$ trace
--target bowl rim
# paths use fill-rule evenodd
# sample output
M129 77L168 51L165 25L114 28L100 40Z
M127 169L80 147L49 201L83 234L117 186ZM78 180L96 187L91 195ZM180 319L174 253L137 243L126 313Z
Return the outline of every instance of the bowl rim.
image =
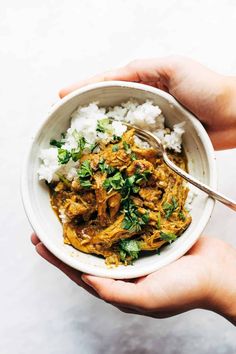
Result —
M212 198L208 197L206 201L203 214L201 218L201 222L197 224L190 238L186 239L184 243L178 248L162 259L162 263L157 266L153 263L145 265L140 270L134 267L126 268L126 272L123 272L123 266L112 268L101 268L94 265L82 262L78 259L68 255L62 250L55 246L53 242L42 229L39 221L33 211L31 203L30 191L28 187L28 168L31 158L31 153L36 140L41 133L45 126L50 120L53 114L63 105L75 97L92 90L105 87L122 87L147 91L162 97L175 107L185 116L189 119L198 133L205 148L208 165L210 173L209 184L212 188L217 188L217 173L215 153L209 137L203 126L195 116L185 108L172 96L168 93L157 88L143 84L125 81L107 81L90 84L77 89L55 103L50 109L46 117L39 125L36 129L36 133L31 137L22 168L21 179L21 196L25 212L30 223L34 231L42 242L49 250L53 254L62 261L73 268L85 273L107 278L124 279L134 278L144 276L153 272L164 266L173 262L184 255L197 241L205 227L212 213L215 202Z

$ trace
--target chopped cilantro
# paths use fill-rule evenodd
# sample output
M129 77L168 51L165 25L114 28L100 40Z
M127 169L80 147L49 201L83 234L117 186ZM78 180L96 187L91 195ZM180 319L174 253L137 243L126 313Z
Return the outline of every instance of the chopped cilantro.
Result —
M123 263L126 259L127 253L122 249L120 247L119 251L120 255L120 259Z
M123 199L124 200L128 199L129 196L131 192L136 193L138 193L140 189L139 183L140 184L142 180L147 180L147 175L151 174L150 173L150 171L145 171L142 173L137 173L125 179L125 181L121 192Z
M65 144L65 140L64 142L63 139L65 139L65 133L62 133L62 141L58 141L54 139L50 141L50 144L54 146L58 147L58 162L61 164L65 164L69 162L70 158L72 158L72 160L76 162L81 156L87 142L86 141L84 137L81 137L79 133L75 130L74 130L72 134L78 144L78 148L69 151L61 147Z
M117 144L112 147L112 152L117 152L119 150L119 146Z
M76 149L72 149L71 152L71 157L74 162L76 162L81 156L81 152L77 151Z
M145 170L147 171L142 171L144 172L140 173L138 171L135 173L136 179L136 183L139 184L144 180L146 181L148 180L148 176L152 173L148 170Z
M180 210L178 214L178 215L180 219L180 220L185 221L186 219L186 218L182 210Z
M161 239L170 243L176 239L178 237L173 233L166 233L161 231L160 233L160 237Z
M131 260L139 259L138 258L140 250L139 242L136 240L125 239L121 239L119 243L119 248L121 261L125 261L126 257L131 257Z
M132 189L133 193L138 193L140 189L140 187L138 186L133 186Z
M78 133L77 130L74 130L72 134L76 141L78 145L77 149L73 149L71 150L71 154L72 160L76 162L77 160L81 158L83 151L87 142L85 138Z
M59 164L65 164L70 160L71 154L68 150L59 148L58 151L58 160Z
M136 175L133 175L129 177L126 179L127 186L131 186L129 187L133 186L136 181Z
M66 187L71 188L71 184L69 180L64 176L58 173L56 173L60 181L63 182L63 183Z
M124 180L122 174L120 172L116 172L116 174L115 175L108 178L104 181L103 186L105 189L111 191L112 189L120 191L122 188L124 184Z
M89 179L84 179L80 178L80 185L84 188L90 188L92 185Z
M97 124L96 131L103 133L105 133L108 129L109 131L109 125L110 121L109 118L103 118L105 119L101 119L97 121Z
M125 150L127 154L131 154L131 148L130 144L129 144L125 141L123 141L123 145L124 149Z
M77 173L78 173L79 178L84 178L92 176L92 170L90 165L90 161L89 160L85 160L81 165Z
M77 172L79 178L80 184L83 188L87 188L91 187L92 183L91 185L90 177L92 176L92 170L90 165L90 161L89 160L85 160L81 165L78 171Z
M163 211L164 209L166 219L168 219L172 214L178 207L178 203L175 198L176 197L172 197L172 201L171 203L165 202L163 205Z
M78 146L81 151L83 151L87 142L85 138L83 137L81 137L78 142Z
M113 135L112 140L111 142L114 143L116 143L120 141L121 139L121 137L116 135Z
M104 173L107 173L108 175L113 173L117 170L114 167L110 166L106 163L104 159L100 159L99 163L98 167L99 165L99 169Z
M143 224L147 224L149 221L149 214L147 211L146 213L142 215L142 221L145 223Z
M137 157L135 153L133 152L131 152L130 156L132 161L137 160Z
M104 173L106 172L106 169L108 166L105 161L104 159L100 159L99 164L98 165L100 170Z
M136 185L136 176L134 175L125 179L124 188L123 186L122 195L124 199L126 199L128 198L131 192L136 193L138 193L140 189L140 187Z
M90 151L93 152L99 145L99 143L93 143L95 144L91 144L90 147Z
M138 212L137 207L131 200L126 200L123 204L123 209L125 216L122 225L123 228L130 231L131 232L137 232L141 231L142 227L143 226L147 224L149 220L149 214L147 213L143 214L143 215Z
M60 148L66 143L63 141L58 141L54 139L50 140L50 145L54 146L58 148Z

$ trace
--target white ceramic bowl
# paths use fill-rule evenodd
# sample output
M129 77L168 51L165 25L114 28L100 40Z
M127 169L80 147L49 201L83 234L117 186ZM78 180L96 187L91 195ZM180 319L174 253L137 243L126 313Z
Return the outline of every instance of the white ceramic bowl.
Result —
M139 277L150 273L174 261L186 253L197 240L207 223L214 207L214 201L199 191L192 204L192 222L188 229L173 243L165 247L160 255L156 254L141 258L129 266L121 266L109 269L105 264L104 260L96 256L83 253L63 243L62 227L50 206L48 189L43 181L39 182L37 172L40 162L38 157L40 149L48 147L51 138L67 129L70 123L70 114L80 105L86 105L97 100L101 106L113 106L132 98L142 102L148 99L159 105L166 118L166 125L171 127L176 123L185 121L185 133L183 139L184 148L187 155L189 172L200 180L212 187L216 188L216 167L213 147L207 134L200 122L177 102L173 97L162 91L152 87L136 83L118 82L106 82L93 84L77 90L65 97L53 106L45 121L36 134L32 139L31 144L23 171L22 180L22 193L25 210L32 227L40 239L54 255L72 267L83 272L99 276L121 279Z

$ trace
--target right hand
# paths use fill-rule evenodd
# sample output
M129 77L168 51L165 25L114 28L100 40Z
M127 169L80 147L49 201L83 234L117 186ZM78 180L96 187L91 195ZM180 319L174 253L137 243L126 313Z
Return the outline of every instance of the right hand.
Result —
M124 312L148 316L156 318L166 318L196 308L202 308L214 311L222 315L236 325L236 303L235 299L236 295L235 273L236 265L236 251L233 247L220 240L204 237L199 239L195 245L181 258L170 264L146 276L128 281L118 280L98 277L87 274L82 274L61 261L51 254L35 235L32 235L31 240L40 256L58 268L63 272L78 285L82 287L91 294L115 306Z
M133 81L153 86L169 92L173 96L189 110L194 113L203 124L207 130L215 149L219 150L236 147L236 79L232 77L227 77L216 73L196 62L188 58L171 56L170 57L153 59L136 60L121 68L98 75L84 81L79 82L60 91L61 98L76 89L91 83L113 80L129 81Z

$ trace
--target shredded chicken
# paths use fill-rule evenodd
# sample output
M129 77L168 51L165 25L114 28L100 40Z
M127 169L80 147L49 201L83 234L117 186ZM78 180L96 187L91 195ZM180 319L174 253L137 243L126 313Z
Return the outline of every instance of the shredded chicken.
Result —
M121 140L116 142L100 145L100 151L96 153L84 154L80 160L80 166L86 165L89 172L83 176L82 172L78 173L78 177L71 182L62 181L50 184L51 198L51 205L63 222L64 242L84 252L104 256L108 265L128 264L140 256L142 251L155 251L167 243L173 241L182 234L191 222L191 217L184 206L188 193L188 189L181 178L168 168L154 149L142 149L134 144L134 130L130 129L124 133ZM177 165L187 170L185 155L169 152L169 156Z

